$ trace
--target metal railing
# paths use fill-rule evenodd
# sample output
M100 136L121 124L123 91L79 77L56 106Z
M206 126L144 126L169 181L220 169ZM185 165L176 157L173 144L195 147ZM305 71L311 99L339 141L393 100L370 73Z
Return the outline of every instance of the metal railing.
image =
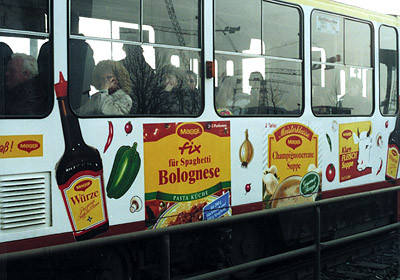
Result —
M204 229L231 225L243 222L260 219L275 215L306 209L314 209L314 217L315 221L314 232L314 240L312 245L287 252L267 257L196 276L187 279L193 280L202 279L209 279L229 275L234 273L267 265L291 258L308 254L314 254L314 279L320 279L321 269L321 251L330 248L353 241L391 231L396 230L400 227L400 222L394 223L374 229L325 242L321 242L321 207L334 203L371 197L386 193L400 191L400 186L394 187L325 199L309 203L259 211L241 214L224 218L179 225L159 229L142 231L71 243L5 254L0 255L0 263L5 262L57 254L61 254L69 251L82 250L98 247L103 247L115 244L153 238L162 238L162 246L163 254L162 271L163 279L171 279L170 258L170 236L176 234L181 234L189 231L204 230Z

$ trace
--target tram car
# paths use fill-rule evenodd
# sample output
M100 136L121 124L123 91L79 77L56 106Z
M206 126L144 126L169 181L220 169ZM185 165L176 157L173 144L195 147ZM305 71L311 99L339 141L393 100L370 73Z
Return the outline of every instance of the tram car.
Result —
M398 169L400 156L399 83L399 19L327 0L189 0L102 0L92 1L42 0L16 1L4 0L0 5L0 203L0 255L3 261L16 254L22 255L57 246L71 247L95 240L107 240L131 233L149 234L182 224L205 224L238 216L304 204L326 199L398 186ZM313 223L306 212L296 211L248 223L244 221L231 228L214 226L198 235L182 234L175 244L185 265L189 265L190 252L200 245L215 253L241 241L226 233L234 231L256 243L257 251L250 257L259 257L267 251L306 244L312 234ZM396 222L399 213L397 194L390 193L368 199L354 200L326 208L322 216L322 238L328 240ZM142 266L131 266L145 270L150 258L139 257L160 244L154 241L135 246L122 246ZM246 260L247 256L239 256L236 264Z

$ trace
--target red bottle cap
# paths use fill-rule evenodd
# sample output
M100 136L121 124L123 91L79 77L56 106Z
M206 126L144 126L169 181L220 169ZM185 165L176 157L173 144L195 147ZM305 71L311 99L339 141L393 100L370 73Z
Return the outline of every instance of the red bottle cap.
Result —
M59 83L55 84L56 97L59 98L68 96L67 95L67 87L68 83L65 80L61 71L59 73Z

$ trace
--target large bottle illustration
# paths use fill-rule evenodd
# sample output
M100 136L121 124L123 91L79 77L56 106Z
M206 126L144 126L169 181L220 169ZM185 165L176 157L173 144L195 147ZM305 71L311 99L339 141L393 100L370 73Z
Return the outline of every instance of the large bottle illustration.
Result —
M400 118L399 113L396 118L396 122L394 130L393 130L389 136L388 142L387 161L385 176L386 180L394 184L397 177L397 175L399 166L400 152Z
M56 94L59 106L65 144L65 149L64 153L59 161L56 165L56 180L63 197L63 199L73 231L76 240L83 240L91 238L96 235L107 230L109 225L105 198L102 161L98 150L86 144L83 139L78 118L71 111L67 96L67 84L60 71L60 82L55 85Z

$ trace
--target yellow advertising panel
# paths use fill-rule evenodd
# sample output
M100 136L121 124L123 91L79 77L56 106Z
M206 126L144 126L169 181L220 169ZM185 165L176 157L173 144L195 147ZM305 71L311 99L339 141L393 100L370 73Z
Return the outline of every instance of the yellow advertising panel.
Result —
M147 222L155 227L160 227L197 220L217 218L227 214L230 207L230 123L222 120L221 122L168 123L156 124L144 124L144 152L145 196L147 211ZM178 213L182 219L178 221ZM205 214L206 209L211 210Z
M372 173L372 169L370 163L370 156L372 144L372 125L371 121L366 121L364 122L348 123L339 125L339 181L342 182Z
M264 172L263 176L264 198L268 203L267 207L273 208L315 200L316 194L320 190L321 176L321 171L318 167L318 136L308 127L300 123L287 123L275 129L268 137L268 167Z
M31 157L36 157L43 156L43 135L11 135L7 136L0 136L0 158L10 158Z

